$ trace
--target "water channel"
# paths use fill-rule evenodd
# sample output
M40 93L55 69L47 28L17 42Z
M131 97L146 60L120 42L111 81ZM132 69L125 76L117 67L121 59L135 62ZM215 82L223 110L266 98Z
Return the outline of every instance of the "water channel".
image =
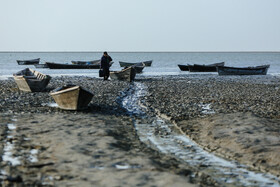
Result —
M145 109L141 104L141 98L147 95L147 89L143 83L134 82L129 89L125 92L122 100L122 104L127 110L132 117L136 117L134 125L140 140L150 147L165 154L171 155L177 159L181 160L191 166L199 168L203 168L202 172L210 176L219 183L224 186L267 186L276 187L280 186L280 182L278 178L272 175L255 171L251 171L248 167L237 162L226 160L204 150L198 145L183 134L169 121L163 119L158 116L152 117L152 122L148 124L142 122L141 118L147 118L147 114L145 113Z

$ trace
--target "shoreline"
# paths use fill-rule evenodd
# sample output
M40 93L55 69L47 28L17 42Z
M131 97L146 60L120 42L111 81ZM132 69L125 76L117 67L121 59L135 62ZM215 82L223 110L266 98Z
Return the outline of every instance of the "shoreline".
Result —
M89 145L84 145L72 153L86 158L87 162L95 162L85 155L92 155L95 141L100 142L100 148L109 151L101 155L107 158L111 154L110 149L114 149L116 153L127 161L117 162L111 164L121 163L117 167L128 167L122 176L131 179L131 184L145 182L149 184L163 180L177 181L178 186L192 183L211 186L215 185L215 181L210 180L208 176L200 176L190 177L195 173L200 173L199 168L193 168L173 158L150 149L140 142L136 134L131 119L117 101L122 96L122 92L129 88L130 83L118 81L103 81L97 78L78 76L63 77L53 77L47 91L67 83L78 84L92 91L94 95L88 110L78 112L64 111L56 108L52 108L41 104L54 103L48 92L34 93L28 93L18 92L15 82L11 79L1 80L0 113L10 116L17 116L18 129L16 130L20 138L32 138L32 134L39 134L34 140L40 142L39 163L52 164L38 169L43 175L47 174L46 168L51 169L53 165L62 167L67 154L59 152L51 145L60 142L66 145L66 141L57 136L57 130L67 136L77 131L85 135L84 141L89 141ZM263 154L258 160L251 160L252 156L256 157L261 153L271 154L273 150L260 148L274 141L264 140L259 136L266 132L280 132L279 122L280 114L279 106L280 78L276 76L258 76L224 77L213 75L199 75L152 77L139 76L135 81L143 82L148 88L148 94L140 101L148 108L148 112L152 117L157 112L175 122L184 133L204 148L223 157L237 160L255 169L274 174L279 178L278 167L274 169L269 165L272 159ZM228 151L222 142L228 138L241 138L235 133L228 129L232 127L239 130L239 135L248 134L241 127L256 137L249 140L240 141L240 145L227 140L228 144L233 144ZM259 153L247 151L246 156L242 156L244 150L242 146L254 146L249 142L254 142L257 138L260 146ZM62 170L58 170L66 176L54 180L49 184L57 184L66 185L67 175L73 175L75 168L67 173ZM152 178L139 180L129 175L131 169L136 173L137 177L144 176L146 172L151 172ZM100 171L95 165L94 171L100 178L101 183L95 183L109 185L111 181L101 180L104 171ZM29 176L25 169L21 170L11 167L20 174L25 183ZM52 155L57 153L60 158L58 163L40 154ZM90 141L91 137L85 134L92 129L100 138ZM1 135L1 147L7 130L3 125L0 129ZM254 98L261 94L267 97L260 101L264 105L259 110L256 104L262 97ZM67 165L67 167L79 167L79 158ZM116 168L110 166L105 170L115 176ZM81 123L76 128L74 123L78 123L82 119L88 126L87 130ZM18 145L22 147L37 147L28 142ZM97 155L101 166L106 164L110 160L103 160ZM272 161L277 162L279 155L276 151ZM59 124L56 129L51 125L55 120ZM254 122L258 122L254 129L248 129ZM114 146L105 146L107 140ZM130 162L133 156L140 159ZM108 124L103 131L101 124ZM273 149L278 150L280 146L276 144ZM81 137L77 135L77 146ZM80 180L77 176L73 178L76 182ZM82 180L85 185L93 184ZM128 140L123 134L129 134ZM238 94L231 91L238 89ZM44 124L44 131L39 127ZM136 169L140 164L143 169ZM55 171L49 176L56 176ZM204 104L212 104L207 108ZM25 163L27 168L31 163ZM141 159L147 160L142 164ZM87 180L92 182L89 175ZM272 136L277 139L278 134ZM244 92L242 88L249 89ZM237 96L241 101L235 100ZM5 124L2 117L1 123ZM218 123L220 128L215 128ZM41 163L40 159L47 162ZM66 153L71 149L65 149ZM128 165L134 167L129 169ZM216 113L211 113L212 109ZM30 137L25 137L27 133ZM114 179L119 182L119 178ZM248 120L251 122L248 126ZM144 149L143 153L139 152ZM5 167L8 167L6 162Z

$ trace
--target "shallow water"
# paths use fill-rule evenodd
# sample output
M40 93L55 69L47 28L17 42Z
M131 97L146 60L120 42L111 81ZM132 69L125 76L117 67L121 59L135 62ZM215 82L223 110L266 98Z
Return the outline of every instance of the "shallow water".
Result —
M242 165L235 161L229 161L214 155L204 150L186 136L180 133L178 129L176 129L174 125L169 122L164 120L159 117L153 118L153 122L149 124L143 124L140 119L135 121L135 127L140 140L149 146L163 153L174 156L176 158L185 162L193 167L202 168L203 172L209 175L223 185L246 186L280 186L278 178L272 175L254 171L250 171L248 167L244 165ZM145 116L145 109L139 105L141 97L145 96L147 93L145 86L143 84L135 82L127 92L122 101L123 107L127 109L130 114L136 116ZM209 106L205 106L205 109L212 112Z

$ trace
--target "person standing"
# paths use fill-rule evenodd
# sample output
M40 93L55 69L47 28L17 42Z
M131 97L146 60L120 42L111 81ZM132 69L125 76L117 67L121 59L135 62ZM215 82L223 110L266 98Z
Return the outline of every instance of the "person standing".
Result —
M112 59L108 54L106 51L103 53L103 55L101 59L101 69L103 69L104 75L104 80L108 80L110 72L109 70L110 66L110 61L111 63Z

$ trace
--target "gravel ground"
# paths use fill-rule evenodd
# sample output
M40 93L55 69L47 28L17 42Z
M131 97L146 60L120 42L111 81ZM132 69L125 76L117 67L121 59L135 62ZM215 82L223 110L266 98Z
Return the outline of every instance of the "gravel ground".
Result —
M273 76L225 76L207 75L191 75L179 78L175 77L152 79L144 81L148 88L148 94L144 99L143 103L150 108L151 113L156 112L161 115L164 115L175 122L182 131L192 139L206 149L218 155L239 161L254 168L265 172L269 172L277 176L280 176L280 112L280 78Z
M73 179L78 184L80 179L87 185L97 184L108 185L103 179L105 174L97 172L99 182L89 180L92 176L87 176L88 184L81 176L72 174L81 167L76 162L72 162L74 169L63 173L62 170L54 171L55 167L64 167L64 160L48 160L51 154L63 158L63 154L68 154L69 149L61 153L54 150L54 146L61 141L50 124L57 120L57 124L61 124L61 133L66 135L70 132L66 121L76 121L80 119L80 114L85 116L84 121L90 124L87 130L83 126L79 126L72 132L81 131L84 135L96 125L101 128L103 126L90 121L97 119L103 121L105 132L97 133L98 135L114 137L107 142L111 146L105 146L104 141L89 148L89 144L85 145L72 154L83 154L82 157L89 154L84 149L94 152L95 148L101 146L111 154L111 148L118 153L118 159L124 156L129 160L131 156L139 159L133 163L143 165L143 169L138 173L141 181L129 175L130 171L122 176L132 183L146 185L151 185L153 181L168 179L178 182L178 186L190 185L189 180L201 185L209 186L218 185L212 179L202 174L196 175L200 168L192 168L185 164L168 156L149 149L137 138L132 121L120 104L119 101L125 91L130 88L130 83L121 81L104 81L100 79L85 77L53 77L45 92L35 93L25 93L19 91L13 79L1 80L0 99L1 126L0 131L0 154L3 153L4 142L15 140L6 138L8 131L6 125L14 115L23 127L17 130L18 139L23 139L26 135L39 134L37 140L16 144L19 151L26 148L32 149L39 141L42 145L40 160L53 164L47 167L51 171L45 171L44 166L37 167L32 173L27 172L29 164L18 167L11 167L1 161L2 167L8 167L7 171L19 174L22 178L18 178L14 175L5 180L9 186L17 182L21 184L27 183L31 185L42 184L41 175L47 174L53 176L63 176L64 179L57 177L58 181L47 184L51 186L56 185L68 186L67 180ZM224 157L234 159L260 170L272 173L279 176L280 143L280 78L272 76L222 76L201 74L201 75L194 74L183 76L151 77L139 77L135 80L147 86L148 94L142 98L142 103L148 107L148 116L164 115L176 123L182 132L206 149ZM91 91L94 95L88 109L84 111L66 111L47 105L55 102L50 95L49 91L65 84L77 84ZM151 166L152 178L145 177L145 170ZM102 163L110 162L117 164L117 160L109 160L105 156L103 160L98 160ZM78 133L75 146L81 144L82 135ZM110 183L130 186L115 179ZM39 120L41 125L45 124L47 129L43 131L37 125ZM251 134L249 139L242 140L242 136ZM45 132L49 132L49 137L45 138ZM117 175L112 170L110 176ZM144 162L140 161L145 158L150 158ZM86 140L92 138L89 134ZM101 141L97 138L91 141ZM40 176L35 175L39 170ZM27 127L34 126L34 130ZM160 182L155 186L162 186ZM55 116L63 116L62 119ZM114 126L114 120L118 125ZM169 174L172 178L166 178ZM48 142L44 146L44 141ZM254 147L257 143L259 147Z

